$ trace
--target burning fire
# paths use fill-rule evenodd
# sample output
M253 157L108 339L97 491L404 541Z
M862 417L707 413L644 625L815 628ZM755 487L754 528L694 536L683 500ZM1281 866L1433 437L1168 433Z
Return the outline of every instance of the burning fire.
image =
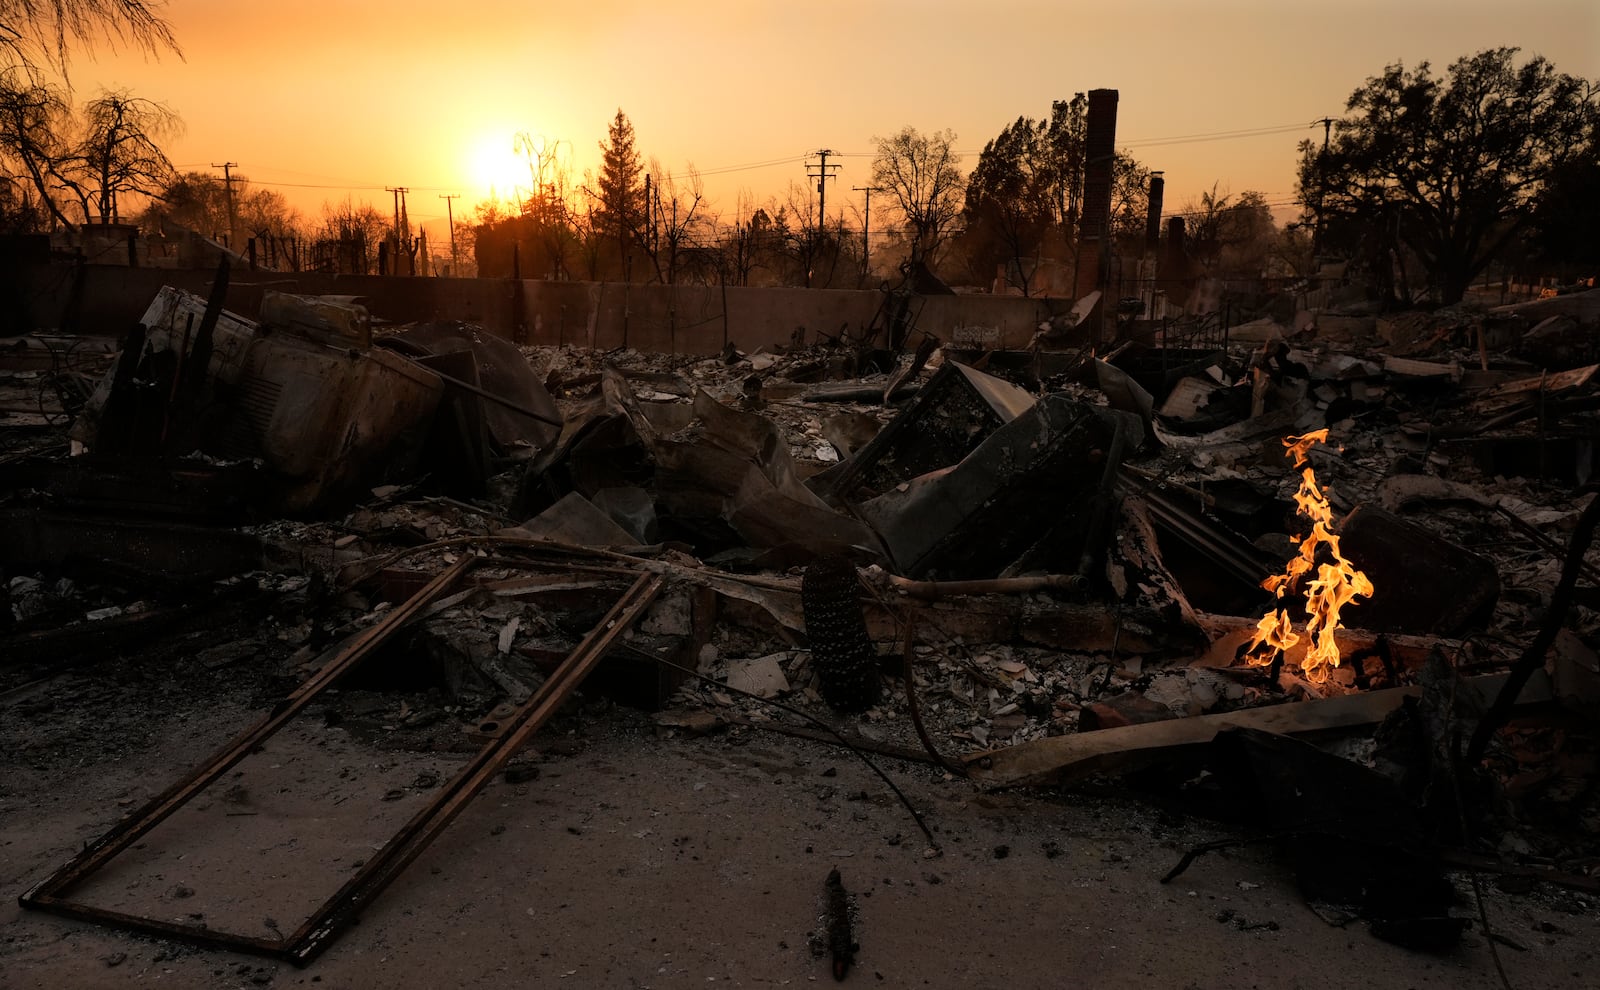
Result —
M1300 587L1302 578L1313 571L1316 577L1304 582L1307 647L1301 666L1305 677L1313 683L1324 683L1342 658L1335 640L1341 609L1356 596L1370 597L1375 589L1368 577L1341 555L1338 536L1332 532L1332 511L1309 463L1309 451L1315 444L1327 442L1327 428L1296 437L1285 437L1286 456L1293 458L1302 480L1295 497L1299 513L1312 521L1311 534L1301 539L1298 556L1289 562L1284 573L1267 578L1261 586L1275 593L1277 601L1272 611L1261 619L1245 653L1248 662L1259 667L1271 664L1280 651L1285 652L1302 640L1293 629L1287 606L1288 597Z

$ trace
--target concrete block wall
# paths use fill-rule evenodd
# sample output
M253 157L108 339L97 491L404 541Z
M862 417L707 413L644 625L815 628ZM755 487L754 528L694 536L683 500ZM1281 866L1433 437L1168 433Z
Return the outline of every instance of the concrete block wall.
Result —
M881 291L655 285L527 280L335 275L234 270L231 275L225 308L254 319L265 291L362 296L375 319L395 323L456 320L478 324L495 333L523 343L708 355L718 353L727 341L744 351L791 344L798 329L807 345L846 331L855 335L872 323L885 297ZM57 263L29 266L19 273L28 329L66 328L82 334L121 336L131 328L162 286L170 284L206 297L213 272ZM985 347L1025 347L1042 321L1070 309L1070 300L967 294L914 299L915 326L948 341L958 334Z

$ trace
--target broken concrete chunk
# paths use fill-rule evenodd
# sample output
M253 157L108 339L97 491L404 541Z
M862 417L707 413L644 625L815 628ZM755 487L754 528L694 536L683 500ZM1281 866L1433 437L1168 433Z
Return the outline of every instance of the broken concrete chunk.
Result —
M730 687L761 698L773 698L790 691L790 686L780 663L789 655L781 653L746 661L729 661L726 683Z
M502 655L508 654L515 639L516 634L521 623L520 617L513 617L501 629L498 635L497 652Z
M1448 364L1423 361L1386 355L1384 362L1384 372L1393 378L1460 382L1463 373L1460 364L1453 362Z
M658 597L639 624L640 632L649 635L674 636L688 636L693 632L692 607L690 596L686 589L677 589ZM714 654L716 648L707 644Z

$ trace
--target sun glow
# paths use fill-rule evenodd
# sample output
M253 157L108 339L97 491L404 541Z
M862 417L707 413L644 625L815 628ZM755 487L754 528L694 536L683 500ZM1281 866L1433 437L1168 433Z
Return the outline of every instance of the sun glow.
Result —
M513 134L506 133L486 136L478 140L468 151L467 168L477 199L503 202L514 202L526 195L531 182L527 159L516 153Z

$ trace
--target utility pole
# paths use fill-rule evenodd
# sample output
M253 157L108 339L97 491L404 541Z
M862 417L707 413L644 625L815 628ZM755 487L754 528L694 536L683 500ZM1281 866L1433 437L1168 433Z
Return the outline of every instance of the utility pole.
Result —
M817 240L811 244L808 253L814 261L814 253L821 241L826 235L826 220L825 205L826 183L829 178L837 178L836 173L840 166L828 164L826 159L837 154L830 149L821 149L814 153L820 157L820 164L806 163L808 178L815 178L819 199L819 212L817 226ZM812 267L808 262L806 276L806 287L811 287Z
M447 222L449 227L452 263L451 272L452 277L459 277L459 265L453 221L453 199L460 198L459 194L440 194L439 198L444 198L447 202Z
M852 187L852 191L861 191L865 193L865 204L863 230L863 278L867 277L869 273L870 244L869 240L870 218L870 198L872 193L883 191L881 187L866 186L868 187Z
M1315 222L1312 233L1312 265L1314 270L1318 270L1317 254L1323 238L1324 209L1327 186L1327 158L1331 132L1332 117L1325 117L1318 121L1313 121L1311 127L1320 122L1324 128L1324 141L1318 163L1318 184Z
M821 149L814 153L820 158L820 164L814 165L806 163L808 178L816 178L819 197L819 218L818 225L819 231L826 228L825 199L826 181L831 178L837 179L836 171L842 166L836 164L829 166L826 159L837 154L830 149Z
M408 191L408 187L385 187L385 191L391 191L394 195L394 260L391 266L391 274L399 274L399 267L398 258L404 249L401 228L402 205L401 198Z
M223 169L225 178L225 192L229 221L229 246L230 250L236 250L237 234L237 217L233 190L231 168L238 167L238 163L225 162L220 164L213 163L211 167Z

